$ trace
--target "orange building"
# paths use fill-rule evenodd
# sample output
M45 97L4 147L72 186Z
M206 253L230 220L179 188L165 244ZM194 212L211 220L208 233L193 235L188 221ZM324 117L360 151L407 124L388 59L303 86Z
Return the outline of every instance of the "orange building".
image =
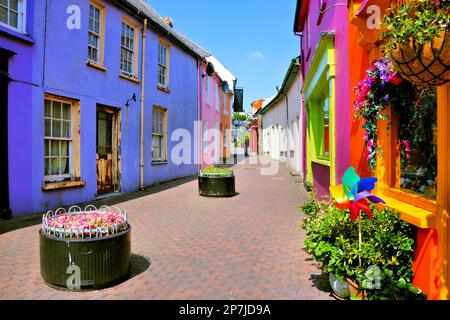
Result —
M379 180L376 192L386 201L388 206L400 212L402 219L418 228L416 250L414 254L413 268L415 273L413 281L414 285L421 288L427 295L429 299L450 299L450 245L449 211L450 202L450 85L448 84L436 88L436 101L437 107L435 124L429 124L436 127L434 141L429 141L437 150L437 172L435 197L427 197L402 187L400 175L400 158L399 145L397 141L396 116L389 106L385 111L392 121L379 120L378 144L383 148L383 155L377 157L377 164L375 174ZM349 1L349 37L350 85L354 88L364 76L371 63L375 59L383 56L380 47L380 38L382 30L368 27L367 21L373 12L367 9L373 5L379 6L382 15L389 6L389 0L361 0L359 1ZM369 169L367 163L367 154L365 145L363 123L353 117L353 106L356 96L352 92L351 101L351 139L350 164L363 176L368 176L373 174Z

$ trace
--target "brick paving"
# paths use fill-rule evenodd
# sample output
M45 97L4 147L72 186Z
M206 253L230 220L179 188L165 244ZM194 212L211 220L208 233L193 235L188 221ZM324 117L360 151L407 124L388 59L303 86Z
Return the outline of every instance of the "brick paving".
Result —
M279 172L273 176L259 175L260 165L241 162L235 166L237 197L217 199L198 197L197 180L190 178L150 188L146 191L102 202L115 205L127 210L132 228L132 264L131 277L115 287L96 291L70 292L51 288L44 283L40 275L38 230L40 220L36 219L25 222L0 222L8 225L10 229L0 228L0 299L213 299L240 300L255 299L331 299L325 280L301 247L305 236L298 226L303 214L297 207L308 198L298 178L291 175L285 165L281 164Z

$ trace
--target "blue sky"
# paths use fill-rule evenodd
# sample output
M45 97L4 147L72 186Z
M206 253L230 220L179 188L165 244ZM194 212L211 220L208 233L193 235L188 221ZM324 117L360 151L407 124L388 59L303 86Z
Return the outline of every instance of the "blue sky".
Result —
M208 0L147 0L161 16L170 16L174 23L174 29L183 34L210 52L238 77L238 87L244 87L244 97L245 109L250 110L250 103L262 97L270 97L276 93L276 86L280 86L292 58L299 56L299 38L293 35L293 26L296 0L230 0L226 1Z

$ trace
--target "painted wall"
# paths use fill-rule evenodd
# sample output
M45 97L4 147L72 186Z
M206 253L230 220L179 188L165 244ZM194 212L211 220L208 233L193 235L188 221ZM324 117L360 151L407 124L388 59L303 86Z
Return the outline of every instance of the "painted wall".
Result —
M327 8L323 14L319 14L319 6L317 1L308 1L308 17L305 21L303 29L303 35L300 39L303 51L305 76L307 75L319 41L321 33L325 31L334 31L335 35L334 43L335 53L335 89L336 95L334 96L335 108L335 141L336 151L334 155L334 164L335 170L334 174L336 181L331 183L341 184L341 177L350 164L350 147L349 140L350 130L349 111L348 107L350 103L349 62L348 37L348 17L347 6L342 4L342 2L337 0L327 1Z
M202 135L203 137L201 151L202 149L202 159L201 164L202 168L218 163L220 143L221 138L221 134L216 135L213 129L217 126L220 128L221 115L220 100L220 93L217 98L217 92L220 92L220 86L221 82L219 78L215 76L209 77L210 76L201 77L206 74L206 64L202 63L200 71L201 85L201 102L202 106L201 117L203 126ZM207 81L209 82L209 90L206 89ZM216 98L219 104L219 108L216 107ZM215 143L218 139L219 144Z
M33 39L32 52L16 56L11 65L12 75L19 77L22 69L29 68L32 60L32 82L39 86L30 88L21 84L12 84L10 92L12 96L10 104L15 106L10 119L10 153L11 207L15 216L43 211L79 202L95 200L96 195L96 105L102 104L119 109L121 114L121 192L126 193L138 190L140 157L139 140L140 109L139 102L131 102L129 107L125 108L125 102L135 94L139 97L140 85L136 83L119 77L121 20L124 15L134 21L142 27L142 22L135 20L127 13L109 1L100 2L106 6L105 71L98 70L87 65L88 25L89 2L80 0L48 1L47 25L45 21L45 1L38 1L31 7L33 16L32 35ZM147 34L147 52L145 92L145 169L145 185L195 174L197 169L192 158L192 164L174 165L170 159L170 150L176 143L170 141L170 135L175 129L182 128L190 132L194 140L194 123L197 118L197 60L171 43L170 50L170 94L157 89L157 45L159 36L148 29ZM41 190L44 173L44 92L73 99L80 100L81 179L87 183L84 187L47 192ZM152 110L154 104L167 109L168 139L168 161L167 165L151 166ZM69 5L78 5L81 9L81 29L69 30L66 26L66 10ZM139 64L141 59L142 41L139 35ZM192 140L190 147L193 156L195 144ZM137 78L141 79L141 69ZM15 44L19 47L25 44Z
M272 159L284 162L294 171L296 171L303 175L303 144L302 140L303 124L301 119L303 118L302 107L302 98L300 93L301 83L299 72L293 82L287 93L287 99L282 99L274 105L262 115L262 124L263 152L269 153Z

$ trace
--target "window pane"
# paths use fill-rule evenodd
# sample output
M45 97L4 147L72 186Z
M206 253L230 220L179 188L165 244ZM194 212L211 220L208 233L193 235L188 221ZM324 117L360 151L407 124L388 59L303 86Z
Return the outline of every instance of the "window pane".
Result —
M10 8L15 11L17 12L18 10L18 0L10 0Z
M70 136L70 122L66 121L63 121L62 124L63 125L62 132L62 137L65 138L70 138L71 134Z
M52 137L61 137L61 121L59 120L53 120L52 123Z
M0 7L0 22L7 24L8 20L7 22L7 9L4 7Z
M69 142L67 141L60 141L60 155L63 156L68 157L69 155Z
M71 108L70 104L63 104L63 119L68 120L69 120L71 119L71 115L70 110L71 112Z
M50 163L50 159L46 159L44 160L45 166L45 175L51 175Z
M50 154L50 142L49 140L45 140L44 143L44 156L49 156Z
M419 106L412 105L398 114L398 133L400 153L400 188L414 192L429 198L436 199L437 183L437 103L435 90L433 90L428 97L423 99Z
M10 10L10 18L9 25L11 25L13 27L18 28L18 13L12 12Z
M51 156L59 156L60 154L59 146L60 148L59 141L57 140L53 140L50 142L51 146Z
M6 7L7 7L8 0L0 0L0 4Z
M45 100L44 105L45 103L45 117L51 117L51 101L49 100Z
M45 131L44 135L47 137L51 137L52 136L51 131L51 120L47 119L45 119Z
M51 158L50 162L51 164L50 176L51 175L59 175L59 162L57 158Z
M53 105L53 112L52 117L55 119L60 119L61 117L61 102L55 102L54 100Z
M69 168L69 158L61 158L61 174L68 174L70 173Z

